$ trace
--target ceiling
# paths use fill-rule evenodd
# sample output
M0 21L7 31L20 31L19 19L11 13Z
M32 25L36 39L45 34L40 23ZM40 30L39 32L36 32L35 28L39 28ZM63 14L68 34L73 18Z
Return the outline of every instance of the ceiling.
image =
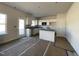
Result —
M20 10L24 11L24 12L33 14L33 16L38 17L48 16L52 15L56 15L58 13L62 13L67 11L72 4L72 2L4 2L4 4L6 4L12 7L15 7Z

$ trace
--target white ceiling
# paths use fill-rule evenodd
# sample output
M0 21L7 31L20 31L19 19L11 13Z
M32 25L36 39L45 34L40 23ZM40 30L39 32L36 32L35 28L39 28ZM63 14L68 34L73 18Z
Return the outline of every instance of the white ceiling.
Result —
M71 5L73 3L69 2L56 2L58 3L54 2L6 2L4 3L12 7L16 7L16 8L21 10L25 12L27 12L33 14L33 16L38 17L40 17L52 15L56 15L58 13L62 13L67 11Z

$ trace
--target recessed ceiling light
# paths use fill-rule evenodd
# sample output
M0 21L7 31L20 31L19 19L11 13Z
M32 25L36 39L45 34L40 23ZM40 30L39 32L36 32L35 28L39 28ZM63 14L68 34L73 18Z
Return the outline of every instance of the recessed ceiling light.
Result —
M40 8L40 7L41 6L37 7Z

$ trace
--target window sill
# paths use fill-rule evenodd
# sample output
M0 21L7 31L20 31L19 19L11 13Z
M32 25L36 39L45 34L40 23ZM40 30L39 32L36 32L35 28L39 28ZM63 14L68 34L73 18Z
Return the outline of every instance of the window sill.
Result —
M3 34L0 34L0 37L3 36L7 35L7 33Z

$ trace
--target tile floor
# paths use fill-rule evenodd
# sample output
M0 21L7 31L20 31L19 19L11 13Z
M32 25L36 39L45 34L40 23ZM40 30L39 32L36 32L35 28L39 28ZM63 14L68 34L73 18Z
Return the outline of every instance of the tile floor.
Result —
M39 39L38 40L38 36L34 37L26 37L13 41L3 45L0 45L0 56L76 56L76 52L75 54L74 50L71 46L67 41L65 38L60 37L56 37L56 39L55 43L43 40Z

